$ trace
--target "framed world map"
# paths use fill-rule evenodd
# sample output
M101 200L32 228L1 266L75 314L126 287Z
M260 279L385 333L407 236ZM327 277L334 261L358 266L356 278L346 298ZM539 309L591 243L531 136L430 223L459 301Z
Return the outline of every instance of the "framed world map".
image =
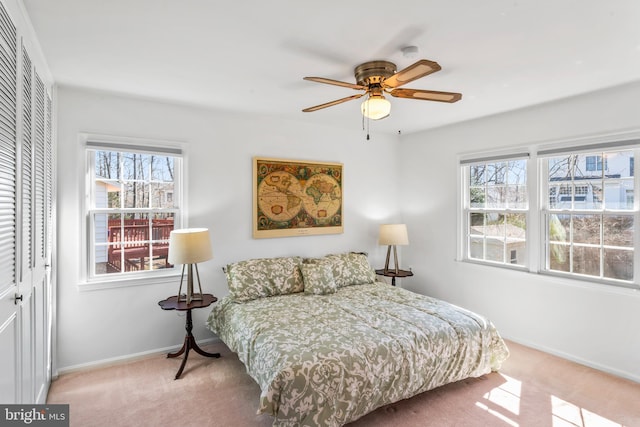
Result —
M343 233L343 194L342 190L343 168L342 163L333 163L253 157L253 238L261 238L327 234Z

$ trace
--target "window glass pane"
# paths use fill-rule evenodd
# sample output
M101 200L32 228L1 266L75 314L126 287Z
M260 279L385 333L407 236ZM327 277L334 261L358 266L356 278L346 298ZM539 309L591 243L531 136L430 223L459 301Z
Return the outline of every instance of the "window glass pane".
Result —
M470 207L475 208L481 208L485 207L486 196L485 187L469 187L469 193Z
M124 202L124 208L150 208L149 191L150 185L145 183L139 182L133 181L135 182L127 182L124 187L125 187Z
M506 200L508 207L516 209L526 209L528 205L527 194L527 190L526 185L509 185L507 189Z
M633 151L623 151L619 152L606 153L605 158L605 163L606 169L604 181L605 181L605 207L608 209L616 209L633 210L633 204L634 183L633 174Z
M565 156L552 158L548 159L549 171L549 182L555 182L570 181L572 173L572 166L575 159L574 156L567 155Z
M164 156L150 156L151 168L151 180L155 181L166 182L174 182L174 160L172 157Z
M488 185L486 195L486 208L502 208L506 207L506 186L502 185Z
M603 174L603 158L601 153L596 154L587 154L589 155L581 154L576 156L575 164L574 177L575 180L584 179L602 178Z
M170 268L172 265L168 263L168 247L170 234L174 227L174 217L172 213L158 216L152 220L152 262L148 265L152 269Z
M506 168L507 164L504 162L499 162L497 163L493 163L487 164L487 173L486 180L489 185L498 185L506 183Z
M585 209L602 209L603 195L603 190L602 183L599 179L595 181L591 181L585 184L584 187L585 198L584 203Z
M163 182L161 183L154 183L150 184L151 193L150 194L151 200L150 200L152 208L174 208L174 201L173 197L174 191L174 186L172 182Z
M489 236L493 236L501 238L505 238L505 216L501 214L495 213L487 213L486 216L486 225L484 231L484 235Z
M526 222L526 214L522 213L518 213L516 214L510 214L506 215L507 229L507 237L518 239L526 239L526 231L527 227Z
M577 245L573 247L573 273L595 276L600 276L600 248L586 247Z
M108 214L95 214L94 217L94 228L95 232L94 235L94 239L95 243L99 243L106 244L108 241Z
M630 195L627 190L628 188L633 189L633 180L610 179L606 179L605 184L604 193L605 209L614 209L629 210L633 209L633 190Z
M507 163L501 162L500 163L488 164L487 167L487 179L486 202L486 208L504 208L506 204L506 189Z
M508 185L505 200L509 208L526 208L528 203L526 188L526 160L517 160L507 162L507 179Z
M477 259L484 260L484 238L475 237L470 238L469 257L473 259Z
M570 246L566 244L549 244L549 269L551 270L569 272L570 270Z
M526 245L526 241L522 240L518 240L512 239L507 238L506 244L507 248L507 253L510 258L507 262L518 265L525 265Z
M577 243L600 244L600 227L601 215L573 215L573 242Z
M612 249L604 248L604 276L610 278L629 281L633 280L633 270L634 268L633 251L629 250Z
M108 226L108 214L97 214L93 216L94 228L94 239L95 245L94 254L95 264L94 268L95 272L106 273L107 257L107 243L109 239Z
M510 214L506 215L506 222L505 227L507 256L510 258L505 261L512 264L525 265L526 255L526 214L522 213L520 214Z
M484 235L485 213L470 213L470 217L469 226L470 227L469 232L471 234L480 235Z
M614 246L633 247L634 217L627 215L621 216L613 215L604 215L603 228L604 244L610 246Z
M103 179L118 180L119 178L120 162L119 164L120 158L119 153L106 151L95 151L95 175L97 179Z
M553 242L569 242L570 236L570 215L558 214L550 214L549 219L548 230L549 240Z
M149 180L150 166L150 160L151 156L147 154L129 153L122 153L123 159L122 179L127 180L138 180L142 181Z
M114 257L113 250L113 246L109 243L113 242L113 235L119 235L119 230L121 226L120 214L94 214L94 242L95 240L94 255L95 264L94 267L94 274L104 274L117 272L111 264L110 266L110 260ZM113 231L114 227L117 230ZM118 265L120 265L118 258Z
M522 185L526 184L526 180L527 174L526 167L527 161L523 159L519 160L509 161L508 164L507 179L509 185Z
M504 257L505 243L503 238L491 237L486 237L486 260L500 262L504 262Z
M486 182L485 176L486 168L486 164L479 164L475 165L471 165L469 169L470 173L470 186L484 186Z

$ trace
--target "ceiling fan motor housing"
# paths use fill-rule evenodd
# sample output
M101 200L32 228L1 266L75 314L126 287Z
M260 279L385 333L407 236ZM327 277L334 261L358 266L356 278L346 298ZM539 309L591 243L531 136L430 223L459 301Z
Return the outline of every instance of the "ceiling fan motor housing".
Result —
M397 68L395 64L388 61L372 61L361 64L355 68L354 72L357 84L364 86L376 85L380 85L383 80L395 74L397 70Z
M302 112L312 112L366 96L365 102L368 109L373 100L381 105L385 103L385 114L373 119L385 118L388 114L390 103L383 97L385 92L396 98L402 98L452 103L459 101L463 94L457 93L428 90L400 88L400 86L438 71L442 68L434 61L422 59L399 71L394 63L382 60L369 61L355 67L354 72L357 84L319 77L304 77L305 80L351 88L362 92L356 95L349 96L326 103L303 109ZM373 111L363 108L363 115L372 118L364 111Z

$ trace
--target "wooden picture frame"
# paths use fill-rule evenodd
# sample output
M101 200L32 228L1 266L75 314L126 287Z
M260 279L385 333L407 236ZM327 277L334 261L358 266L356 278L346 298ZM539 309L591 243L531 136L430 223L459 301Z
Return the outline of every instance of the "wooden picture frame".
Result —
M264 238L343 233L343 165L339 163L253 157L253 238Z

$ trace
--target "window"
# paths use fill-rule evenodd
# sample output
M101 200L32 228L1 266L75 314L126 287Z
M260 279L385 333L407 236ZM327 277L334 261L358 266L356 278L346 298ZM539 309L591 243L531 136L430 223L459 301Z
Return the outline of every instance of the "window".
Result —
M505 267L510 266L535 272L638 289L639 254L634 245L638 238L635 234L635 225L640 217L640 204L638 200L638 184L634 175L635 156L640 155L640 138L619 141L605 142L592 141L591 145L569 146L556 145L536 152L534 159L538 168L531 168L527 153L512 156L482 157L460 161L462 179L461 183L459 253L458 259ZM538 194L538 199L530 199L528 194Z
M634 155L634 150L625 150L582 154L564 154L542 159L548 204L540 213L543 219L545 264L543 270L597 278L632 282L634 278L634 224L635 220L634 201L635 188L632 168Z
M494 159L465 161L463 172L465 185L464 192L465 196L463 217L464 229L464 259L508 265L524 266L526 262L527 244L527 218L528 204L527 181L527 160L522 158Z
M587 171L602 171L603 169L603 157L600 155L589 155L591 156L586 156L586 164L585 166ZM606 158L604 161L605 168L605 170L607 166L606 162Z
M168 245L170 232L175 228L181 228L181 149L173 148L103 142L87 140L88 209L88 279L108 279L147 274L174 267L168 261Z

